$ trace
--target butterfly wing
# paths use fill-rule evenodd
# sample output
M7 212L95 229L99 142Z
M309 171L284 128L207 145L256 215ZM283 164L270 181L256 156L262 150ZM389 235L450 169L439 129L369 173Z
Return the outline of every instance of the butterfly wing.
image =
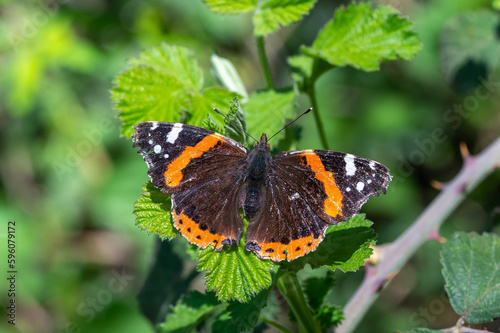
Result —
M142 155L149 168L148 174L154 185L166 193L172 193L172 215L174 225L189 242L203 248L213 243L218 251L223 245L238 242L243 228L243 222L238 212L238 196L242 181L241 175L244 169L247 150L244 146L229 138L217 133L198 127L175 123L145 122L136 125L133 137L133 146L141 148L137 151Z
M206 178L225 175L229 171L237 169L241 164L248 151L244 146L233 140L218 133L198 127L178 123L144 122L134 126L135 131L132 137L133 141L133 147L139 147L138 153L142 155L149 168L148 173L154 185L166 193L173 193L181 191L193 185Z
M269 174L269 190L265 193L270 198L264 201L269 203L269 207L262 207L260 215L252 220L247 232L247 248L254 250L262 258L269 258L276 261L285 260L290 261L317 248L323 237L327 226L347 219L358 212L361 206L368 200L369 196L378 196L386 191L388 184L392 178L387 168L380 163L345 153L321 150L303 150L279 153L273 156ZM276 223L276 227L270 227L269 222Z

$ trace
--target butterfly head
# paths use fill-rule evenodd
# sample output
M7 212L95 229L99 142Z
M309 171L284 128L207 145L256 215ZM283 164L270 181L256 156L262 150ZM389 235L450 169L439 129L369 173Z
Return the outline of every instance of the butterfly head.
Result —
M268 143L267 133L263 133L260 139L260 141L255 143L254 148L255 149L259 148L263 149L262 148L268 151L270 151L270 146Z

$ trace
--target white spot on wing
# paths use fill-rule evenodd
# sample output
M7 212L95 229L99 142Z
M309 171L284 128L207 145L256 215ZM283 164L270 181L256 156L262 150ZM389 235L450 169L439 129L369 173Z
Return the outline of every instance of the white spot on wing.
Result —
M358 191L362 191L364 188L365 184L361 182L358 182L356 186L356 188Z
M301 196L297 193L294 193L290 198L291 200L295 200L299 198Z
M346 189L347 192L350 192L351 190L350 186L349 188L348 186Z
M153 122L153 124L150 130L153 130L157 128L158 126L158 122Z
M179 134L182 130L182 124L175 124L172 128L170 132L168 133L166 141L173 144L177 139L179 135Z
M169 156L169 154L164 154L164 158L168 158Z
M347 154L344 158L344 160L346 164L345 168L346 172L346 175L351 176L355 175L356 169L354 162L354 156L350 154Z
M367 182L369 184L373 183L372 182L372 180L368 179Z
M370 161L369 165L372 170L376 169L375 168L375 162L374 161Z
M149 140L148 142L149 144L153 144L153 140Z
M159 153L160 153L162 149L160 145L155 145L154 148L154 153L158 154Z

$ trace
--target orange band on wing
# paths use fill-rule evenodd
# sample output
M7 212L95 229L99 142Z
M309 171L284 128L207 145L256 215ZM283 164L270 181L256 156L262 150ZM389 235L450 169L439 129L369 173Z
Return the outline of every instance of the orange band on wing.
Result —
M174 187L178 185L182 181L183 177L182 169L186 167L192 159L200 157L203 153L216 146L217 146L219 141L222 141L222 136L216 133L214 133L204 138L194 146L189 146L184 149L180 155L168 165L167 169L164 173L165 179L165 184L170 187Z
M323 235L315 239L312 234L305 237L290 241L290 243L286 245L279 242L265 243L258 244L261 250L256 251L260 258L265 259L270 259L277 262L278 261L286 260L291 261L308 253L316 249L321 241L323 240Z
M305 157L307 165L311 168L311 170L316 172L315 176L319 181L323 183L325 192L328 196L324 203L324 209L327 215L334 217L343 215L341 211L342 207L342 202L343 196L340 190L337 186L332 172L326 171L322 162L317 154L313 153L314 154L302 154L300 158Z
M207 247L208 245L213 244L216 250L220 250L223 246L222 242L227 238L222 235L212 234L207 230L201 230L196 222L194 221L182 212L178 216L172 209L172 213L173 221L174 225L180 232L190 243L198 245L202 249Z

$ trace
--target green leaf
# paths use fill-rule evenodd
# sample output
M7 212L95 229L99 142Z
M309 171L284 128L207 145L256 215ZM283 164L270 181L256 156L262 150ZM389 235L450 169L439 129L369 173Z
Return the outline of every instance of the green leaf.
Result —
M258 139L262 133L266 133L269 135L273 135L285 125L285 121L294 117L296 108L294 101L295 95L293 91L280 92L272 91L265 91L252 94L247 102L244 106L246 113L247 129L250 134ZM282 138L284 134L282 131L275 139L276 141Z
M171 204L170 195L164 193L159 189L154 186L151 182L147 182L142 186L143 193L137 200L135 204L133 213L136 215L136 225L149 233L154 233L159 235L163 239L171 239L176 236L177 232L171 221L171 216L170 212L171 208Z
M187 89L197 93L203 86L203 73L196 61L192 52L188 48L162 43L160 46L143 52L136 58L130 60L129 64L131 67L150 68L156 71L173 77Z
M288 63L292 71L292 77L295 82L300 82L305 78L309 78L312 76L312 72L314 59L308 56L302 55L294 56L288 58Z
M159 332L166 333L187 333L191 332L209 315L218 308L225 307L226 305L219 304L216 297L211 293L203 294L197 291L191 291L190 296L182 298L171 310L170 314L167 314L165 322L159 325L158 326Z
M183 86L178 80L173 77L157 71L152 68L133 68L119 75L114 81L115 87L112 92L112 97L116 103L115 107L120 111L119 118L123 119L122 134L127 136L131 136L133 132L133 125L145 121L176 121L181 117L181 108L188 108L188 97Z
M307 298L309 306L316 312L320 307L323 303L327 293L333 285L334 281L333 272L329 269L324 277L312 277L308 278L303 282L304 288L304 292Z
M324 331L326 331L330 328L339 324L344 319L344 315L340 307L331 305L324 305L320 307L315 316L320 324Z
M225 135L239 142L244 145L247 143L246 127L246 123L245 116L242 109L236 96L231 102L229 111L227 115L229 119L225 119Z
M364 259L369 258L372 253L370 245L374 243L376 235L373 229L371 228L372 222L364 219L365 214L359 214L352 217L347 221L328 227L324 239L315 251L310 253L291 262L285 262L281 263L281 267L293 271L297 271L304 267L306 264L310 264L312 268L327 267L332 270L339 269L343 271L355 271L364 265Z
M210 59L211 59L212 69L212 74L225 88L242 96L243 101L248 98L248 94L240 77L232 63L227 59L219 56L215 54L213 54Z
M253 17L254 29L255 36L263 36L276 31L282 26L287 26L299 20L311 10L317 0L263 0L258 2L258 6Z
M241 0L237 1L227 0L204 0L211 10L217 13L228 14L237 14L254 10L257 4L258 0Z
M445 243L441 252L441 262L443 266L443 274L445 281L445 288L449 296L451 305L457 313L463 316L468 323L482 323L490 321L500 316L500 237L488 234L479 235L475 233L458 233Z
M244 231L239 246L233 245L229 247L224 247L222 251L216 252L211 246L204 249L198 249L197 254L198 258L198 271L206 271L205 277L207 290L214 291L221 302L226 302L232 300L245 303L250 301L253 296L271 285L271 270L274 266L273 262L269 260L262 260L256 256L253 252L245 250Z
M497 68L500 62L500 41L498 37L498 27L500 24L500 16L491 10L484 9L480 10L467 12L450 20L444 29L441 41L442 49L441 63L446 78L450 81L454 79L458 71L469 61L484 65L490 70Z
M122 73L115 79L112 94L116 109L120 111L119 118L123 119L122 134L128 136L132 136L134 124L145 121L157 121L176 122L186 117L188 123L199 127L214 107L226 108L229 102L235 94L224 89L215 87L202 90L203 84L203 75L191 51L183 47L169 45L164 43L160 46L143 52L137 58L130 61L130 69ZM223 122L213 118L221 127Z
M261 314L262 309L266 306L268 298L272 288L267 288L261 292L248 303L231 302L227 308L227 312L229 313L231 320L234 326L236 326L238 332L245 331L250 331L256 326L258 321Z
M211 115L209 114L208 113L205 119L204 119L202 123L202 127L213 131L216 132L221 133L223 132L223 128L219 127L214 121Z
M412 30L412 24L406 19L400 17L398 12L389 7L379 7L372 10L369 3L350 4L347 8L342 7L337 10L333 20L327 23L311 47L301 49L305 54L321 58L335 66L344 66L348 65L368 71L378 70L381 62L396 59L411 59L421 48L422 44L418 37Z
M224 123L224 118L212 109L215 108L222 110L227 109L230 102L235 96L235 93L216 87L204 89L201 95L194 95L192 98L192 102L191 111L187 119L187 123L197 126L201 126L208 113L213 116L213 120L218 127L222 127Z

